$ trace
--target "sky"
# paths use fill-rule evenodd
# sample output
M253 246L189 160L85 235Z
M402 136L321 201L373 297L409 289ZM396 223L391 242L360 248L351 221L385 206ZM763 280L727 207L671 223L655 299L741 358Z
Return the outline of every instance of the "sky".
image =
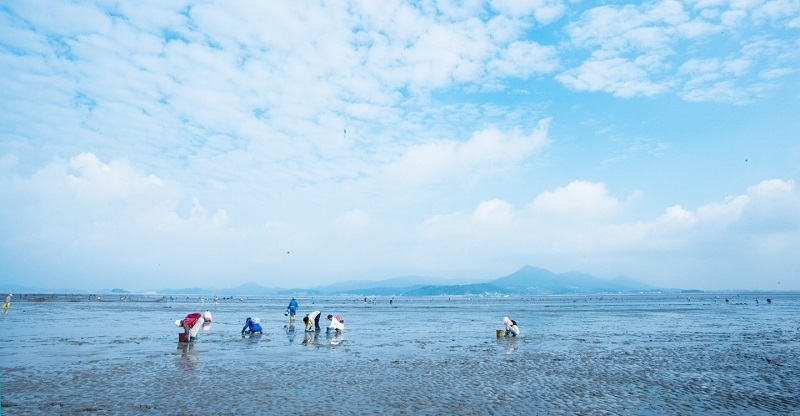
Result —
M153 290L194 287L228 288L251 282L272 288L312 287L343 281L418 276L489 281L530 265L561 273L575 270L605 278L624 276L658 287L712 290L800 290L800 0L579 1L575 0L349 1L0 1L0 283L47 288Z

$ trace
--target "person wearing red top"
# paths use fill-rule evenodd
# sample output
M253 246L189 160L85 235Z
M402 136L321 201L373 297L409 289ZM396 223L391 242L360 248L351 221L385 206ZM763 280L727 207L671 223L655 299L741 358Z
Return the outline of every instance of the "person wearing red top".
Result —
M194 341L198 332L204 321L203 315L198 312L187 314L187 316L184 319L175 321L176 326L185 328L184 329L185 338L190 342Z

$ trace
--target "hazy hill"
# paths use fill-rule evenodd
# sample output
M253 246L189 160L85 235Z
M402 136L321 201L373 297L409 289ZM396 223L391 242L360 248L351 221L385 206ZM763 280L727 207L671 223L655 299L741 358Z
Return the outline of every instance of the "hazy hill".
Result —
M276 293L280 289L264 287L255 283L246 283L239 286L233 288L227 289L222 289L218 291L218 294L223 296L244 295L271 295Z
M384 296L502 295L569 294L614 293L628 293L655 290L656 288L635 281L629 278L604 279L586 273L572 272L558 274L545 269L527 265L509 275L485 282L476 283L467 279L446 279L418 276L404 276L378 281L350 281L307 289L302 288L282 289L264 287L254 283L245 284L231 289L211 290L197 288L185 289L171 289L160 291L167 294L230 295L275 295L322 296L329 295Z
M622 293L628 293L655 290L656 288L635 281L629 278L604 279L589 274L574 272L557 274L545 269L535 267L527 265L512 274L483 283L459 284L424 284L404 287L400 286L388 287L366 287L335 292L331 294L348 293L346 294L375 295L438 296L445 295L496 295L557 294ZM337 285L330 285L331 290Z
M409 276L400 276L388 279L377 281L369 281L363 280L342 282L329 285L315 287L314 290L326 293L342 293L357 292L366 289L374 290L381 289L384 291L395 292L399 288L417 288L422 286L439 285L451 285L476 283L479 281L466 279L448 279L425 276L407 275Z
M209 289L199 288L194 288L172 289L168 289L158 290L157 293L165 294L170 295L212 295L217 292Z
M485 295L490 294L494 295L505 294L509 294L510 292L498 286L488 283L477 283L479 284L457 285L435 286L425 286L407 291L402 295L415 296L460 295Z
M310 288L293 288L289 289L264 287L256 283L247 283L233 288L217 289L194 288L172 289L162 289L157 292L168 295L229 296L268 296L272 295L287 296L326 296L337 295L382 296L493 295L573 294L610 293L628 293L659 290L626 277L611 279L604 279L586 273L572 272L556 274L546 269L526 265L513 273L506 276L487 281L477 281L473 279L447 279L419 276L402 276L380 281L351 281ZM14 293L77 293L81 291L55 291L12 285L1 285L6 291ZM113 289L118 292L125 289Z
M621 277L614 279L604 279L585 273L572 272L557 274L545 269L526 265L510 275L493 280L489 283L515 293L524 294L559 294L582 293L601 293L634 292L652 290L657 288L634 281L629 278Z
M0 294L3 294L3 299L8 292L12 294L19 293L71 293L73 294L90 293L83 290L67 288L51 289L47 289L38 287L4 283L0 283Z

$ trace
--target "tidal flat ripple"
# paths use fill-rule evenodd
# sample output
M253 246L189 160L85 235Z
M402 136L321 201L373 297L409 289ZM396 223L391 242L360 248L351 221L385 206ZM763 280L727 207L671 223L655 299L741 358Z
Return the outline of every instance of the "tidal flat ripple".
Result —
M146 296L111 301L18 301L0 319L0 367L3 415L65 414L130 415L141 414L174 415L319 414L448 414L523 415L576 414L640 415L681 414L800 414L800 294L775 294L773 304L766 304L762 294L694 294L690 297L673 295L495 298L444 297L379 299L364 304L363 299L335 298L300 298L300 316L315 309L345 317L346 329L341 337L287 331L283 311L289 299L256 297L201 304L195 299L171 299L151 303ZM178 344L174 321L189 312L209 310L215 319L194 345ZM260 339L241 338L239 332L246 316L259 316L267 332ZM504 315L519 321L523 333L517 338L495 338Z

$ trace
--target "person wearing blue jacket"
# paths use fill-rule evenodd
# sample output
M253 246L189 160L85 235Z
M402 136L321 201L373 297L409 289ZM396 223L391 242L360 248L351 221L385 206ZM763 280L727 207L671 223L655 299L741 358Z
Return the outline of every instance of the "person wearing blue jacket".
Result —
M290 318L290 325L293 325L295 320L296 313L298 308L298 304L297 299L293 297L290 302L287 308Z
M243 338L245 334L254 334L258 333L259 334L263 333L263 331L258 318L252 319L248 317L241 331Z

